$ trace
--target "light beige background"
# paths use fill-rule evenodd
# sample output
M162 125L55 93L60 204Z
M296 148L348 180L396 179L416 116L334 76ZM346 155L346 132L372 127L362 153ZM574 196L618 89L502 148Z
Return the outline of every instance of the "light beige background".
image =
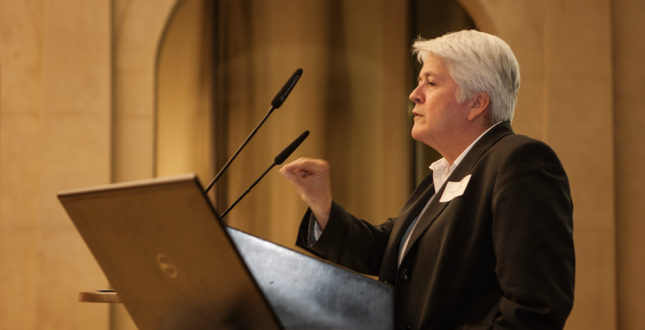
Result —
M407 22L408 9L404 1L281 1L73 0L47 1L0 0L0 292L0 329L124 329L133 327L121 307L76 302L77 291L107 287L107 282L55 197L60 190L193 171L207 184L224 150L230 154L268 109L270 99L296 67L304 67L304 76L284 106L274 114L214 194L219 207L236 197L290 140L307 128L313 133L296 155L322 156L332 160L335 197L351 210L374 221L396 214L411 188L411 180L400 180L411 169L407 89L410 81ZM645 207L640 187L645 184L644 107L640 99L645 86L645 41L641 36L645 2L636 0L460 0L479 29L499 35L512 46L522 67L522 85L514 126L517 131L546 141L557 151L569 175L573 192L577 268L575 305L566 329L645 329L644 297ZM303 204L274 170L229 217L229 224L291 247ZM241 37L210 42L227 29ZM215 23L204 13L217 11ZM213 113L212 108L228 110Z

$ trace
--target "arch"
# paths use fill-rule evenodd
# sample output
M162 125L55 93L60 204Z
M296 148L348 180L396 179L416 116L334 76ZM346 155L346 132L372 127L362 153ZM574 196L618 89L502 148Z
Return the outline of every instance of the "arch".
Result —
M112 181L116 182L147 178L154 176L155 96L156 67L159 45L169 20L179 0L141 1L124 1L114 1L114 30L113 117L113 170Z
M214 131L212 106L213 54L214 44L213 27L214 5L213 1L191 0L178 3L170 16L158 46L156 69L156 99L155 173L158 177L188 172L196 172L204 181L212 176L213 142L211 137Z

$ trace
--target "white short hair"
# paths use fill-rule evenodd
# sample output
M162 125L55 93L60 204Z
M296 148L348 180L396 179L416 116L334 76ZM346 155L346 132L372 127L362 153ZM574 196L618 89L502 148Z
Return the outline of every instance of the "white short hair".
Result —
M453 79L459 87L456 97L458 101L462 102L480 92L485 92L489 95L493 122L512 120L520 84L520 76L519 65L509 45L498 37L482 32L474 30L465 30L457 32L449 33L437 38L428 40L420 38L415 41L412 47L420 64L431 53L444 61Z

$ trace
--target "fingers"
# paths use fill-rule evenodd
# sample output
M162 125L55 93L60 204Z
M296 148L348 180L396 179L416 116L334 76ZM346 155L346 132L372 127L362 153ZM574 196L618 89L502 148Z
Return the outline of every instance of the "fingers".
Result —
M283 166L280 171L296 172L297 171L307 173L325 172L329 170L329 165L326 161L321 159L304 158L300 158Z
M296 187L299 186L301 182L299 177L294 173L284 170L285 169L280 169L280 174L284 177L292 184L296 186Z
M329 175L329 163L321 159L301 158L285 165L280 169L280 173L298 189L303 199L311 206L322 201L326 202L330 199L331 193Z
M329 172L329 163L321 159L300 158L283 166L279 172L286 178L293 183L303 183L306 181L322 176L327 176Z

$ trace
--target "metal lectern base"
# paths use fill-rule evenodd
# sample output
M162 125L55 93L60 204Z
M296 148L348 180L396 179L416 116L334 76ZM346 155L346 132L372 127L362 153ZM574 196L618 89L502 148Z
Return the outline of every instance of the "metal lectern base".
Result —
M227 231L232 239L255 280L273 308L283 326L290 329L393 329L393 302L391 286L342 268L234 229L227 226Z

